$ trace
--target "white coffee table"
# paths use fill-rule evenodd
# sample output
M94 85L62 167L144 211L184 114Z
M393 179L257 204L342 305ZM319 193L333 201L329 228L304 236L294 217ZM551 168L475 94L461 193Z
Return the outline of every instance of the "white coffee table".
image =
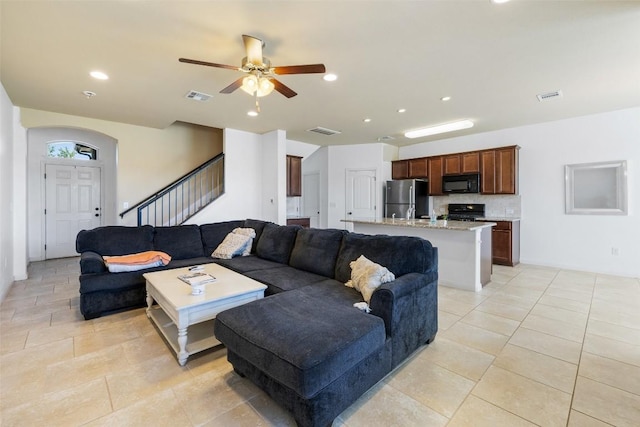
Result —
M205 285L205 291L199 295L191 295L191 287L176 276L190 272L187 267L149 273L145 273L147 297L147 315L153 321L177 355L179 364L185 366L188 356L220 344L213 334L213 323L217 314L227 309L259 299L264 297L265 285L238 273L216 264L206 264L203 271L216 277L217 281ZM153 301L158 302L154 307Z

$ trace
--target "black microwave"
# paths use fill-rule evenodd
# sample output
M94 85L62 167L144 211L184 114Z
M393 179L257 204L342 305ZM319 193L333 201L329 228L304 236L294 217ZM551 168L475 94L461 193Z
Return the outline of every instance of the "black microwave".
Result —
M447 175L443 176L442 187L443 193L480 193L480 176L479 172L474 174Z

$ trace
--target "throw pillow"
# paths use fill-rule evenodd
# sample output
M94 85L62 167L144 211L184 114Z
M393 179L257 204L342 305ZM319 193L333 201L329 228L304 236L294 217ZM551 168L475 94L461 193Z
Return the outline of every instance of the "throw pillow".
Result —
M242 256L246 256L250 254L252 249L253 239L255 239L256 235L256 231L252 228L235 228L232 232L232 233L241 235L246 236L250 238L250 242L245 248L242 254Z
M248 255L251 249L252 237L238 233L235 233L234 230L226 236L224 240L218 246L211 255L213 258L230 259L236 256L247 254Z
M345 286L351 287L359 291L362 295L365 301L369 303L373 292L382 284L395 280L395 275L386 268L369 260L362 254L358 259L350 263L351 270L351 279L345 283Z

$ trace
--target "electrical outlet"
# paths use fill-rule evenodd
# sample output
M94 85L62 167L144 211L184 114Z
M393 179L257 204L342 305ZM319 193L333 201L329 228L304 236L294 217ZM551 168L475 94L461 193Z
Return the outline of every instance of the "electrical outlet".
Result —
M614 256L619 256L620 254L619 248L615 247L612 247L611 250L611 254Z
M129 207L129 202L125 202L127 201L123 202L123 209L128 209Z
M514 209L510 208L506 208L505 211L506 215L513 215L514 213Z

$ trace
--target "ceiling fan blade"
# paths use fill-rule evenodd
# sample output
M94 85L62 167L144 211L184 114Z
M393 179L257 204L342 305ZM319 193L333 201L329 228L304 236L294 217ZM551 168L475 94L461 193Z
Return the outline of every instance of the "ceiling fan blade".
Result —
M244 77L241 77L228 86L221 90L220 93L228 94L233 92L237 89L242 86L243 81Z
M291 74L296 74L319 73L325 73L327 68L322 64L311 64L309 65L280 66L275 67L273 72L278 75Z
M198 65L208 66L212 67L228 69L236 70L236 72L239 68L240 67L230 65L220 64L189 59L183 58L179 58L179 62L188 63Z
M246 35L242 36L246 51L247 55L247 62L260 67L263 63L263 58L262 51L264 44L262 40L252 36Z
M298 94L290 88L279 81L275 79L272 78L271 81L274 85L274 89L276 90L288 98L292 98Z

